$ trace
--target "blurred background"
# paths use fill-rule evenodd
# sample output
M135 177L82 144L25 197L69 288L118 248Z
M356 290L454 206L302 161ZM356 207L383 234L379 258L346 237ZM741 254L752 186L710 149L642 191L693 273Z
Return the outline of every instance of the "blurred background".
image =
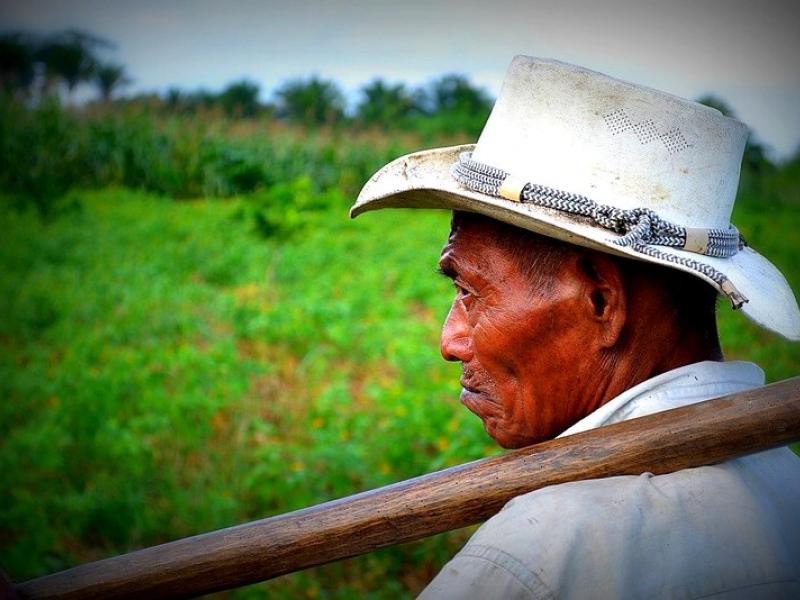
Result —
M512 55L521 53L560 59L701 101L743 120L752 128L733 220L754 247L778 265L796 291L800 288L800 83L797 3L693 2L420 2L110 2L73 1L0 2L0 474L0 565L19 581L118 553L303 507L498 452L479 422L458 404L458 366L445 364L438 353L438 331L450 303L451 286L433 273L450 217L443 212L385 211L350 221L346 214L364 181L380 166L407 151L476 141ZM397 598L416 594L471 533L467 529L223 594L237 598ZM799 347L765 332L720 304L721 335L727 358L756 361L771 381L799 374Z

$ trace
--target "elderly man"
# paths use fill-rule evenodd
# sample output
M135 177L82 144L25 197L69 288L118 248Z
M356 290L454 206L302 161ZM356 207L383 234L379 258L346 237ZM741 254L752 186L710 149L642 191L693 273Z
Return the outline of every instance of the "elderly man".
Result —
M800 312L786 281L772 265L745 244L730 219L747 132L743 124L697 104L555 61L516 57L510 67L500 96L477 145L418 152L388 164L365 186L351 214L387 207L447 208L454 211L450 236L441 254L440 270L455 283L456 296L441 335L443 358L462 363L462 404L481 418L488 434L504 447L512 448L762 385L764 373L752 363L723 362L714 318L718 293L760 325L794 340L800 338ZM619 477L553 486L516 498L489 520L423 592L425 598L481 598L800 597L800 460L785 448L715 465L658 476Z

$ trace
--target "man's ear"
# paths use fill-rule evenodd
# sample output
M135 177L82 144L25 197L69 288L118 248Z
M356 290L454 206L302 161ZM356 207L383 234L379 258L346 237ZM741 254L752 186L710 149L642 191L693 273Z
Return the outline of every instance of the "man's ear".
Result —
M612 347L620 340L627 316L627 297L624 276L619 264L614 258L596 251L588 250L579 258L578 266L583 276L585 288L584 301L583 305L587 316L596 326L602 346L608 348Z

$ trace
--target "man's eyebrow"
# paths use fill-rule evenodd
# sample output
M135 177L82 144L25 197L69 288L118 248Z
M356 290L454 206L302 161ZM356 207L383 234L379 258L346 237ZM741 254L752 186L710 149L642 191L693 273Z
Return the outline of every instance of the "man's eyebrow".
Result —
M454 279L457 277L457 273L455 269L449 261L445 261L440 263L436 270L439 274L450 279Z

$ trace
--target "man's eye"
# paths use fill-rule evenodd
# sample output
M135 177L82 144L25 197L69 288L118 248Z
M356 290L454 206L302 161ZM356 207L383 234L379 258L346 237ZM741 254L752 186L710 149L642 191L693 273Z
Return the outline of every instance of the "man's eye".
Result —
M457 284L455 284L456 289L458 298L462 300L462 301L466 301L471 300L473 296L472 292L462 287Z

